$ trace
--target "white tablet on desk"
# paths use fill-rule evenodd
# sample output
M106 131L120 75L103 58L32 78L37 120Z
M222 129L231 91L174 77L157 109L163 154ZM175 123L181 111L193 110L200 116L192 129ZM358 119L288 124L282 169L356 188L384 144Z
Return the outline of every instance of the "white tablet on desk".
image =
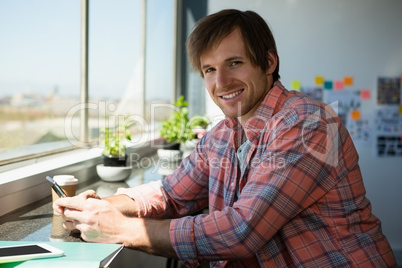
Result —
M59 257L63 255L63 251L50 245L43 243L35 243L31 244L19 245L8 246L4 246L0 247L0 263L25 261L32 259L42 258Z

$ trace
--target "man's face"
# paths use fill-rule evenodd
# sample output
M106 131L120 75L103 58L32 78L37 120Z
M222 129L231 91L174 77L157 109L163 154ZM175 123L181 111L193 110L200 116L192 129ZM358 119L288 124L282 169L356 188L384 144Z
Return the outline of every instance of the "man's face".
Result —
M205 85L211 97L227 117L238 117L242 125L251 117L262 101L272 85L272 74L276 66L276 58L270 61L270 65L267 71L263 72L260 67L253 65L247 55L246 49L239 30L235 30L223 39L219 45L204 53L200 58L201 66L204 77Z

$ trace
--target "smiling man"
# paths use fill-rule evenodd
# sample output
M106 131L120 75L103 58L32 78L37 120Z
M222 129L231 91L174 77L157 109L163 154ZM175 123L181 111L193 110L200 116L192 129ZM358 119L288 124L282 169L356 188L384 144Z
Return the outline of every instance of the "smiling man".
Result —
M227 117L238 118L243 126L258 107L271 88L273 81L272 75L277 65L277 57L275 52L267 51L265 55L269 62L269 68L265 71L262 70L249 59L241 33L238 29L236 29L223 39L217 47L206 52L200 57L201 71L205 81L205 85L211 97Z
M320 102L314 101L299 93L286 90L279 80L279 60L274 39L268 26L259 15L250 11L224 10L199 21L188 40L187 47L190 60L203 77L210 96L227 117L204 136L190 156L183 160L179 168L164 180L128 189L121 189L113 196L100 201L95 192L88 191L74 198L63 198L56 201L53 207L65 217L65 228L81 230L83 239L93 242L123 243L125 246L164 256L177 257L188 267L196 267L199 263L208 262L214 267L396 267L395 259L386 237L382 234L380 220L372 214L370 202L366 197L356 151L347 131L331 108ZM207 206L209 214L193 214Z

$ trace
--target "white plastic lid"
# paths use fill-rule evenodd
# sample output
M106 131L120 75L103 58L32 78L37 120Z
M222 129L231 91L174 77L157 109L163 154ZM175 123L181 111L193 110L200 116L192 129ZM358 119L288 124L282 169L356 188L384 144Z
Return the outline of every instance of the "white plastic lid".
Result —
M74 185L78 183L78 179L77 179L72 175L57 175L52 178L61 186L64 185Z

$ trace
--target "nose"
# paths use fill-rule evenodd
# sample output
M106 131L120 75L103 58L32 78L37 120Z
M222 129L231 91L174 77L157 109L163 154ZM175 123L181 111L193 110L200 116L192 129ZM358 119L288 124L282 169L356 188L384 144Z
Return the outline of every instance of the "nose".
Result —
M225 88L229 86L232 82L232 76L231 76L229 71L223 68L221 69L216 70L216 87L219 88Z

